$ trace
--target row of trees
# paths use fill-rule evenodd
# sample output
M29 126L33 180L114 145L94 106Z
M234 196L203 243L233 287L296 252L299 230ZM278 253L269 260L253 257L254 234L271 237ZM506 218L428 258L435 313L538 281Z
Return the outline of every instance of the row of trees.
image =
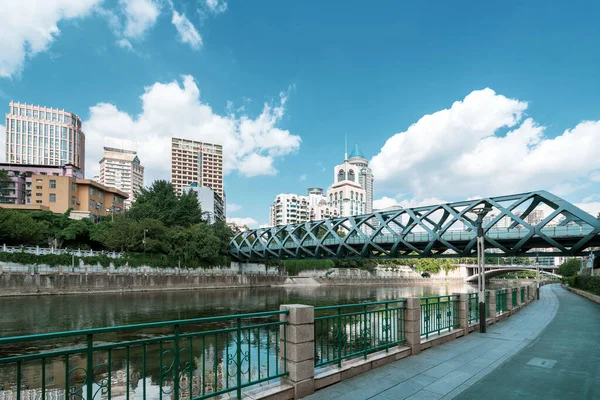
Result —
M212 265L223 265L228 262L227 249L233 233L222 220L210 225L203 220L196 193L190 191L178 197L171 184L165 181L155 181L151 187L143 189L138 195L130 210L121 215L115 215L114 220L106 217L96 224L86 220L73 220L68 218L69 210L63 215L58 215L48 211L32 212L28 213L4 209L0 209L0 243L29 246L33 245L118 251L134 254L146 260L146 265L194 267Z

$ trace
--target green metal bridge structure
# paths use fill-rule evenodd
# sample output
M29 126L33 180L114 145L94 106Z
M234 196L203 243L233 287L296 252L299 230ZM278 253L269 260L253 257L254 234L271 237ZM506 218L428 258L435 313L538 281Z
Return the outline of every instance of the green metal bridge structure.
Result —
M482 221L482 225L487 257L574 256L586 255L592 249L600 245L600 220L561 198L545 190L525 193L469 200L451 203L379 212L368 214L249 230L237 234L230 243L229 252L233 259L244 262L259 262L269 260L346 258L378 258L477 257L477 216L474 212L477 208L486 207L487 212Z

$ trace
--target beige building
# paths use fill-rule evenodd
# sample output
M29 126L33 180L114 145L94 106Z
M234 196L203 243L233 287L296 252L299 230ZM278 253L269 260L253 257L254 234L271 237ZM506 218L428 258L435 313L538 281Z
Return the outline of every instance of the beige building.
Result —
M100 172L95 180L99 183L109 187L115 188L127 194L128 198L125 202L125 207L129 208L135 199L135 193L140 191L144 185L144 169L137 155L136 147L136 143L132 141L112 138L105 138L104 143L104 152L102 160L100 160Z
M85 135L82 130L82 123L78 116L70 112L54 108L14 102L9 102L9 112L6 116L6 162L14 164L45 165L61 166L68 164L72 164L84 172L85 160Z
M172 137L171 160L171 181L177 193L181 194L195 184L199 186L211 188L225 203L225 197L223 185L223 154L222 145L206 143L185 139Z
M341 217L347 216L367 214L367 194L359 182L359 177L361 173L361 166L352 164L345 160L344 164L336 166L334 170L334 184L328 189L327 194L328 205L336 210Z
M51 211L57 213L64 213L70 208L73 214L78 215L82 218L89 217L105 216L124 211L124 203L127 198L127 194L114 188L107 187L91 180L64 176L32 175L31 204L46 206Z

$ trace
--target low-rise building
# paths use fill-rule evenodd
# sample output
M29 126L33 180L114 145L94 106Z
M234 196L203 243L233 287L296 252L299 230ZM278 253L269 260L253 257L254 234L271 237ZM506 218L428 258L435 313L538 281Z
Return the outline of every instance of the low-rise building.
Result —
M92 180L84 179L80 169L72 165L68 164L62 167L52 166L39 166L23 164L19 165L9 164L0 164L0 170L5 170L8 176L1 185L0 198L0 207L25 210L44 209L57 213L64 213L70 209L72 218L95 218L121 212L124 210L124 202L127 198L127 194L119 190L102 185Z
M270 208L270 226L293 224L336 217L340 216L338 210L327 203L327 199L323 194L323 189L319 188L309 188L307 196L292 194L278 194Z

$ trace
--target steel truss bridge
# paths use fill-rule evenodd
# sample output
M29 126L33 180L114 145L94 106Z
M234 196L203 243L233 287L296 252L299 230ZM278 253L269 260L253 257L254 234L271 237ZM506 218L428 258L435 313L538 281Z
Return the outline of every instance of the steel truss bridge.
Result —
M587 254L590 249L600 245L600 220L566 201L546 191L533 192L382 212L245 231L236 235L230 243L229 250L232 257L239 261L254 261L299 259L359 258L476 257L476 247L477 217L472 210L486 206L490 208L482 222L487 257L499 257L574 256Z

